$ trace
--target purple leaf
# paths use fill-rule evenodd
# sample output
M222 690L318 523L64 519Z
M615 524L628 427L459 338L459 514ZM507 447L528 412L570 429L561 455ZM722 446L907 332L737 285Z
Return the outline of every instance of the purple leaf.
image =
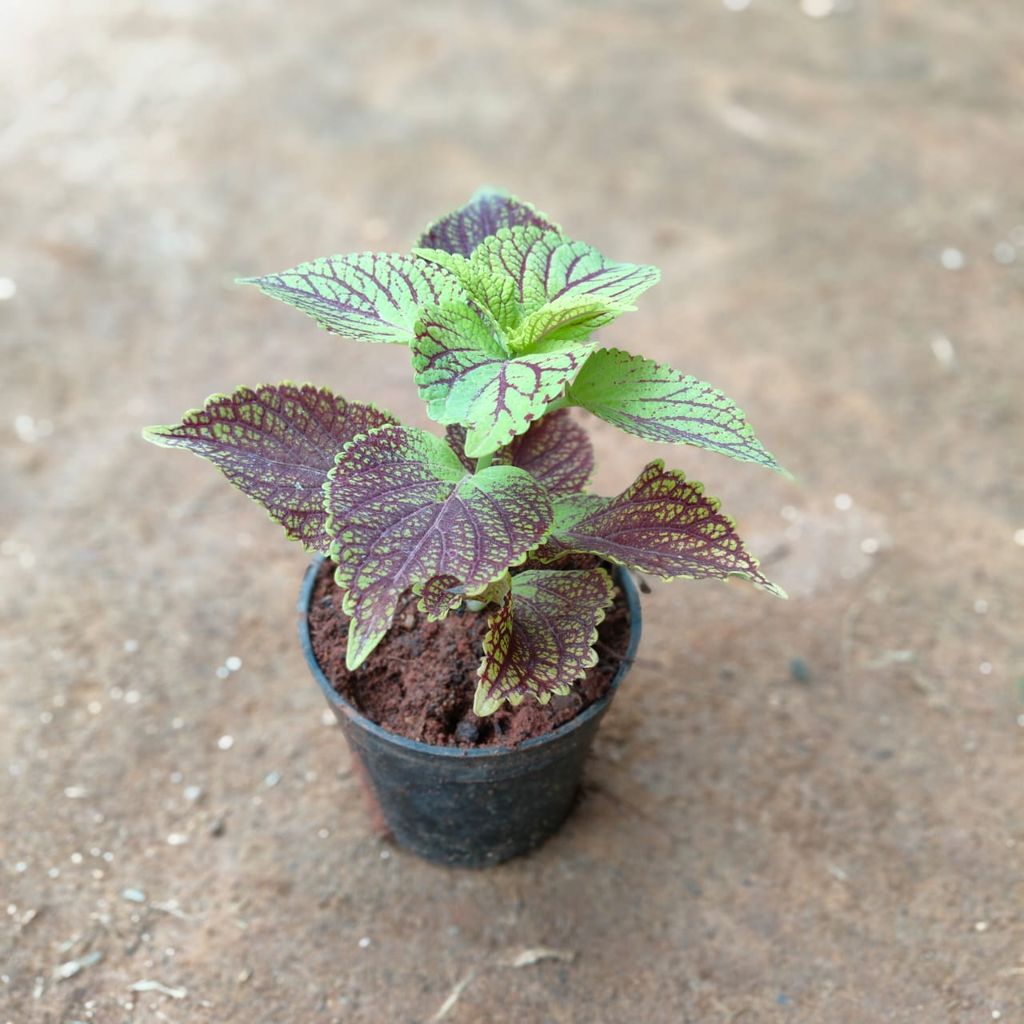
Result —
M522 225L534 226L547 230L559 231L558 226L532 206L496 189L484 188L477 191L467 204L429 226L419 240L418 247L436 249L468 257L483 240L495 234L499 229Z
M325 553L331 541L325 532L326 518L323 487L338 452L355 437L379 426L398 422L391 415L366 404L347 401L322 388L284 383L239 388L229 395L211 395L202 408L189 411L178 425L149 427L143 435L158 446L186 448L216 464L234 485L265 506L273 519L283 525L289 538L301 541L307 550Z
M634 483L615 499L579 494L557 500L551 538L535 556L549 562L569 552L585 552L663 578L723 578L740 575L779 597L786 594L760 572L757 560L746 551L732 520L720 512L718 500L706 495L700 483L688 481L680 471L666 471L659 459L648 464Z
M445 439L469 473L475 470L475 460L465 455L466 428L459 424L448 424L445 429Z
M607 571L596 569L561 571L532 570L513 576L510 591L491 617L483 643L483 658L479 671L480 679L474 701L474 712L482 717L494 713L505 700L516 706L530 693L543 705L553 696L571 693L571 684L584 676L597 659L592 646L597 637L597 628L612 600L614 588Z
M495 465L512 465L526 470L550 491L556 493L570 493L583 491L594 469L594 453L587 432L572 419L567 409L561 409L544 416L510 444L496 453L493 461Z
M481 589L519 562L546 537L551 518L551 505L545 490L525 472L513 467L492 467L470 476L446 442L421 430L387 425L347 445L329 474L327 488L328 530L335 538L330 555L339 563L335 580L345 591L344 610L352 616L347 661L350 670L358 666L387 632L400 596L410 588L427 588L427 603L433 612L442 612L435 577L449 577L470 592Z

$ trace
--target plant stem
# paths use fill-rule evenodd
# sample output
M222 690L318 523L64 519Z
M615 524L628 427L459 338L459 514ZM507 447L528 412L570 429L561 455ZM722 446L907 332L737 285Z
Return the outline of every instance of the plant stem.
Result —
M476 460L475 472L479 472L489 467L492 462L494 453L489 453L483 456L482 456Z

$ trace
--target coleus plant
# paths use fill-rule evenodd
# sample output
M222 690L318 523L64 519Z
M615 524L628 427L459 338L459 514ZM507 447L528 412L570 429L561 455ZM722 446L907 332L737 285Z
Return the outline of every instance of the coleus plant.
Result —
M586 493L595 458L587 433L568 411L577 406L631 434L654 441L694 445L776 470L780 469L732 400L710 385L638 355L598 345L593 332L634 307L634 301L660 278L658 268L612 261L588 244L572 240L534 206L486 188L462 207L428 227L411 254L358 254L317 259L283 272L243 281L305 312L328 331L363 341L404 345L410 350L416 385L432 419L446 428L444 437L401 424L390 413L309 384L262 385L213 396L174 425L150 427L144 437L161 446L186 448L216 464L233 484L262 504L292 540L333 560L349 624L347 668L358 668L387 633L397 609L410 591L429 619L442 618L468 600L490 607L474 709L481 716L531 695L542 704L570 689L595 661L596 628L613 598L613 581L605 568L560 568L568 556L580 553L666 579L743 576L773 594L784 596L761 572L714 497L656 459L619 495L608 498Z

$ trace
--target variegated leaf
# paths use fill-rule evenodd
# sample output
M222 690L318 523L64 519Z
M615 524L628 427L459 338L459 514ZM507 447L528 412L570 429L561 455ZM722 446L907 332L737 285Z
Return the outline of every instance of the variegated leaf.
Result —
M467 204L429 226L417 243L421 247L470 256L481 242L503 228L526 225L559 232L558 226L531 205L521 201L498 189L483 188L478 190Z
M430 417L441 424L459 423L466 427L465 455L474 459L491 453L527 429L563 391L591 352L593 345L565 343L563 348L508 359L487 325L471 307L453 304L427 312L418 323L418 336L413 345L413 364L421 397L427 402Z
M592 645L597 638L597 628L612 600L614 588L607 571L599 568L570 571L531 570L512 576L510 592L491 617L483 641L483 653L474 705L475 714L485 716L494 713L505 701L518 706L529 693L541 704L546 704L552 696L571 693L571 684L582 678L597 659Z
M554 301L567 298L601 300L619 311L628 310L639 295L658 281L660 273L656 267L621 263L610 260L588 244L567 239L560 234L535 227L513 227L500 230L481 244L473 254L473 262L494 273L507 275L516 282L517 296L527 315Z
M443 268L455 278L481 314L493 321L493 332L505 351L511 350L506 340L512 337L523 318L523 311L517 297L515 282L507 276L491 273L476 263L460 255L432 249L415 249L414 255Z
M573 495L556 500L555 519L550 539L534 557L549 562L569 552L584 552L667 579L745 577L774 595L785 597L785 593L761 573L756 559L745 549L732 520L720 512L720 501L705 494L702 484L686 480L680 471L666 471L661 460L652 461L623 493L611 499L588 495Z
M590 357L568 391L568 400L627 432L652 441L689 444L783 472L774 458L761 444L741 410L727 396L707 383L650 360L615 349L601 349Z
M493 460L494 465L513 465L524 469L553 493L574 493L584 489L594 470L594 452L586 431L572 419L568 409L561 409L545 415L510 444L496 453Z
M158 446L186 448L216 464L234 485L263 505L291 539L299 540L309 550L324 553L329 546L323 502L323 485L339 451L357 436L382 425L397 423L391 415L364 403L349 402L326 389L288 383L239 388L230 394L211 395L202 408L186 412L180 424L148 427L143 436Z
M482 588L519 562L546 537L552 514L547 492L524 471L513 467L491 467L471 476L445 441L421 430L387 425L355 440L344 449L327 479L328 530L336 539L330 553L337 562L336 581L345 591L344 609L351 617L347 662L350 670L363 662L389 628L400 596L410 588L428 588L428 603L436 600L435 577L449 577L470 591ZM439 613L443 610L435 603L430 607Z
M565 296L538 309L517 324L508 339L508 349L514 354L532 351L542 351L554 344L586 339L597 329L615 319L624 310L599 299L580 299L573 296ZM514 282L509 278L501 278L511 286Z
M415 337L414 325L420 309L456 298L463 293L454 277L439 268L406 255L365 253L321 258L282 272L240 281L256 285L264 293L298 308L329 331L362 341L407 344Z

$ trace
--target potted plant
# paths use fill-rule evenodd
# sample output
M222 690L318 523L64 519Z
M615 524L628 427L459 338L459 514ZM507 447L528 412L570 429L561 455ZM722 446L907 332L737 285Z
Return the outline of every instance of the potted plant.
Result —
M636 591L627 569L671 579L745 577L769 592L785 596L763 575L715 500L681 473L653 460L614 498L586 493L595 458L586 433L568 410L577 406L641 439L694 445L779 470L733 401L708 384L640 356L598 345L593 332L622 314L660 277L655 267L616 262L573 239L532 206L489 188L428 228L411 254L334 255L246 282L308 314L328 331L359 340L405 345L411 352L415 383L432 419L445 427L444 437L400 424L391 413L308 384L262 385L213 396L174 425L150 427L143 436L160 446L185 448L211 461L315 557L302 587L300 631L308 661L339 721L388 827L400 842L428 858L452 864L487 865L525 851L556 830L572 806L590 739L634 653L641 626Z

